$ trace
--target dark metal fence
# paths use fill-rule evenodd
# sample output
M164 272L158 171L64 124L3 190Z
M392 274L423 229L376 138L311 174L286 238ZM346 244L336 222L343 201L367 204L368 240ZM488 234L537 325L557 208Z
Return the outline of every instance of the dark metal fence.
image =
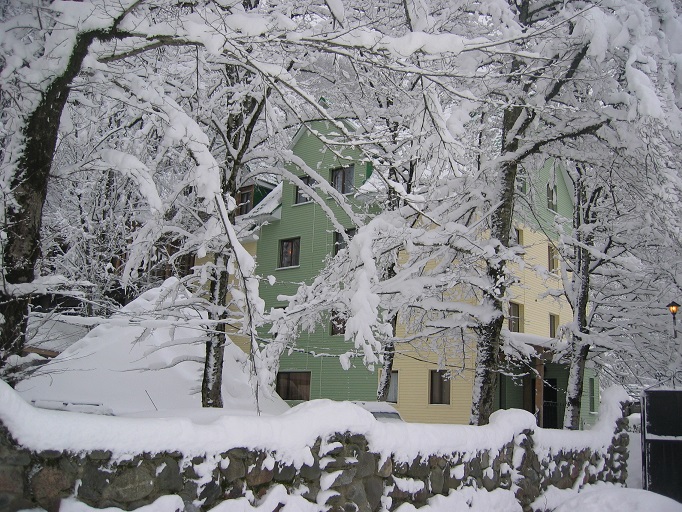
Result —
M643 462L643 484L646 489L682 502L682 390L670 389L651 389L645 391L643 395L641 432L642 438Z

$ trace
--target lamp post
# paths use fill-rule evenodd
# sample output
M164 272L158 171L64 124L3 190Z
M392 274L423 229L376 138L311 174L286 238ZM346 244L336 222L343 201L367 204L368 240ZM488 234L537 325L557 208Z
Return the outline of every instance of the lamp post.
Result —
M676 324L676 313L677 313L680 306L679 304L673 301L669 303L666 307L668 308L672 315L673 321L673 337L677 339Z

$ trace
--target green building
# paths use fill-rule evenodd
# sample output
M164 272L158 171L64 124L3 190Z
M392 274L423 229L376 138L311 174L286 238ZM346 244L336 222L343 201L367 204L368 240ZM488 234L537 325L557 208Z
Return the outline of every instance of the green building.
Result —
M277 208L269 206L267 220L259 229L256 255L259 275L275 277L274 284L261 284L260 292L267 309L287 306L286 302L278 300L279 295L293 295L301 283L311 283L324 266L325 260L343 246L344 240L322 206L311 200L300 184L313 186L314 182L300 166L290 165L286 167L294 178L284 180L277 188ZM277 392L292 405L310 399L325 398L337 400L375 400L379 374L367 369L358 358L348 371L342 367L338 356L353 348L344 340L343 327L334 322L330 313L328 321L311 332L300 335L293 351L282 354L277 381ZM533 242L527 253L537 260L546 262L549 274L560 269L557 255L553 253L551 239L557 237L553 226L555 213L570 218L572 211L572 194L564 171L550 161L532 175L520 175L517 189L527 200L535 204L535 215L518 222L517 236L519 244ZM438 371L436 363L397 358L392 377L396 380L391 395L394 404L407 420L423 422L467 422L470 408L470 387L454 382L442 383L452 391L441 395L438 403L432 402L429 376ZM331 137L337 128L330 123L319 121L300 128L292 142L291 151L311 170L340 193L354 195L350 202L359 214L368 206L354 196L369 177L373 168L358 149L345 146L333 146L323 142L317 134ZM537 412L536 397L542 399L542 423L548 427L558 427L562 423L568 369L563 363L552 360L550 351L545 351L546 357L533 358L529 368L516 368L524 377L501 377L496 406L500 408L521 408ZM544 281L528 269L523 297L509 313L508 329L519 333L519 342L537 347L539 355L556 335L556 327L570 319L570 311L552 306L539 309L537 298ZM598 400L598 382L592 370L586 370L583 425L588 428L596 419ZM314 189L350 236L355 226L348 216L320 186ZM535 382L533 370L544 376L542 386ZM441 403L445 395L449 403Z
M323 268L326 258L343 246L344 240L322 207L311 199L301 188L286 179L282 185L279 219L270 221L260 229L257 251L258 273L263 276L275 276L275 285L261 284L261 296L265 301L267 309L286 306L285 302L276 300L279 295L293 295L301 282L310 283ZM370 372L360 361L347 371L342 368L338 356L349 350L349 344L344 341L343 328L331 319L311 333L304 333L297 341L295 352L282 355L277 381L277 392L292 404L304 400L322 398L338 400L375 400L378 377L377 372ZM314 132L329 134L337 129L323 120L300 128L292 143L291 149L303 162L342 194L354 194L371 174L371 165L357 149L346 147L331 147L322 142ZM355 227L348 216L326 192L316 188L317 192L351 236ZM311 187L314 181L299 168L290 164L287 169ZM357 201L355 207L359 211L363 205Z

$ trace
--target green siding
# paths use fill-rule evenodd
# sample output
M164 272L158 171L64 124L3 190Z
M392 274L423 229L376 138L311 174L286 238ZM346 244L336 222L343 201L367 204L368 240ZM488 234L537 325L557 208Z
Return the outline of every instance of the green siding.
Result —
M584 384L581 402L580 419L580 429L589 429L595 424L599 416L600 398L600 385L598 376L594 369L590 368L586 368L584 374ZM595 411L590 411L590 395L589 380L594 378L594 399Z
M264 281L259 290L267 308L286 306L285 302L276 300L278 295L289 295L294 294L300 282L310 283L323 267L326 258L333 253L335 227L322 208L315 202L295 204L296 186L286 180L283 185L282 196L281 219L262 226L257 252L258 271L263 276L273 275L277 282L271 286ZM337 357L323 356L319 354L340 355L351 349L351 343L343 341L343 336L330 336L328 322L311 333L304 333L297 341L296 352L283 355L280 361L280 370L306 370L311 372L311 399L326 398L337 400L375 400L378 375L368 370L360 360L354 361L350 370L344 370ZM293 153L329 182L332 169L354 163L354 184L356 188L365 182L368 165L361 160L362 156L360 152L351 148L335 148L337 152L331 150L309 130L302 128L295 138ZM280 240L295 238L300 237L299 267L278 268ZM333 200L327 198L326 194L318 191L337 219L346 229L354 227L349 218ZM315 122L313 128L321 132L330 133L331 129L326 122ZM304 175L303 171L294 166L288 166L288 170L297 175ZM337 153L345 157L340 159Z
M534 209L533 213L528 212L523 201L519 202L520 212L526 222L531 226L544 232L553 238L558 237L554 224L556 214L568 219L572 218L573 210L573 198L565 173L554 159L548 159L535 176L529 176L527 182L530 187L528 193ZM547 206L547 192L546 187L554 173L557 192L557 211L553 212Z

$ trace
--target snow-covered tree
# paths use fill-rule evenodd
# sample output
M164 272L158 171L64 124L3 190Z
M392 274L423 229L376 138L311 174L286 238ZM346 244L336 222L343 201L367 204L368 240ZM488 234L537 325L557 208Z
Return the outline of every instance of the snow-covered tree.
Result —
M253 260L241 247L231 219L240 180L270 172L296 181L281 165L292 162L318 181L318 189L305 189L312 197L327 192L352 216L344 198L322 182L316 172L273 141L304 120L326 119L338 132L328 138L329 145L352 145L365 151L391 207L360 227L346 262L335 261L314 284L297 295L279 333L296 333L296 310L305 306L314 316L331 305L344 307L348 314L347 335L367 364L374 365L394 340L391 324L397 314L408 320L416 339L474 343L477 358L471 422L486 423L491 412L503 339L501 333L508 288L515 279L507 262L517 260L518 248L510 241L518 167L530 168L548 157L577 162L590 172L603 173L608 155L623 153L653 122L669 131L655 142L671 148L680 127L679 20L675 4L662 0L557 3L531 0L380 2L283 2L272 4L203 2L188 6L156 0L112 4L103 0L88 3L16 4L4 8L1 31L2 173L3 215L0 362L21 349L28 299L34 291L43 207L51 178L69 174L55 167L55 154L82 143L88 148L67 163L74 173L121 173L135 189L134 200L144 210L135 220L121 278L124 285L152 260L155 247L171 238L179 254L217 255L196 277L200 285L212 279L211 326L232 324L252 341L252 366L266 384L280 346L259 347L255 328L264 320ZM208 345L206 395L217 386L224 332L219 327ZM575 364L583 358L586 332L578 327L569 329ZM576 371L568 394L580 393L582 372ZM94 129L80 130L79 115L92 120ZM581 143L591 154L579 159L572 152ZM360 128L350 131L343 118L353 118ZM66 104L79 112L69 125ZM344 288L331 287L325 276L347 284ZM219 304L229 291L234 303L229 307ZM666 151L654 155L657 173ZM105 103L106 114L97 118L97 107Z
M387 336L387 317L401 308L443 311L460 328L476 331L476 371L471 422L484 424L492 410L502 343L501 332L508 287L515 279L506 263L518 257L510 237L514 215L516 177L520 165L530 169L551 157L571 159L576 146L600 162L631 144L649 123L663 120L674 131L679 130L679 79L674 70L673 42L680 26L674 6L666 2L554 3L526 1L470 4L407 3L406 15L413 23L407 33L414 46L401 48L403 60L391 62L392 70L399 69L414 53L428 58L414 58L402 68L413 80L409 90L421 92L402 104L400 93L390 99L402 116L400 133L404 141L418 140L416 153L396 152L404 162L416 158L419 177L409 193L384 170L385 188L398 191L406 206L394 214L385 213L361 229L349 248L349 262L332 262L326 273L291 300L293 312L327 294L335 298L319 304L320 312L335 302L345 304L349 317L346 335L369 364L375 364L382 336ZM568 398L580 397L585 350L580 327L571 328L571 358L575 367ZM386 276L377 270L389 250L402 249L408 261L396 266L396 273ZM414 111L424 115L418 131L403 119ZM457 304L446 288L479 305L473 309L465 300ZM430 34L448 41L452 47L438 46ZM362 57L378 62L380 57L369 50ZM344 283L344 287L331 287L330 282ZM428 306L418 304L429 296ZM398 51L395 45L386 45L389 50ZM609 171L603 164L595 170ZM572 419L566 425L576 428Z

